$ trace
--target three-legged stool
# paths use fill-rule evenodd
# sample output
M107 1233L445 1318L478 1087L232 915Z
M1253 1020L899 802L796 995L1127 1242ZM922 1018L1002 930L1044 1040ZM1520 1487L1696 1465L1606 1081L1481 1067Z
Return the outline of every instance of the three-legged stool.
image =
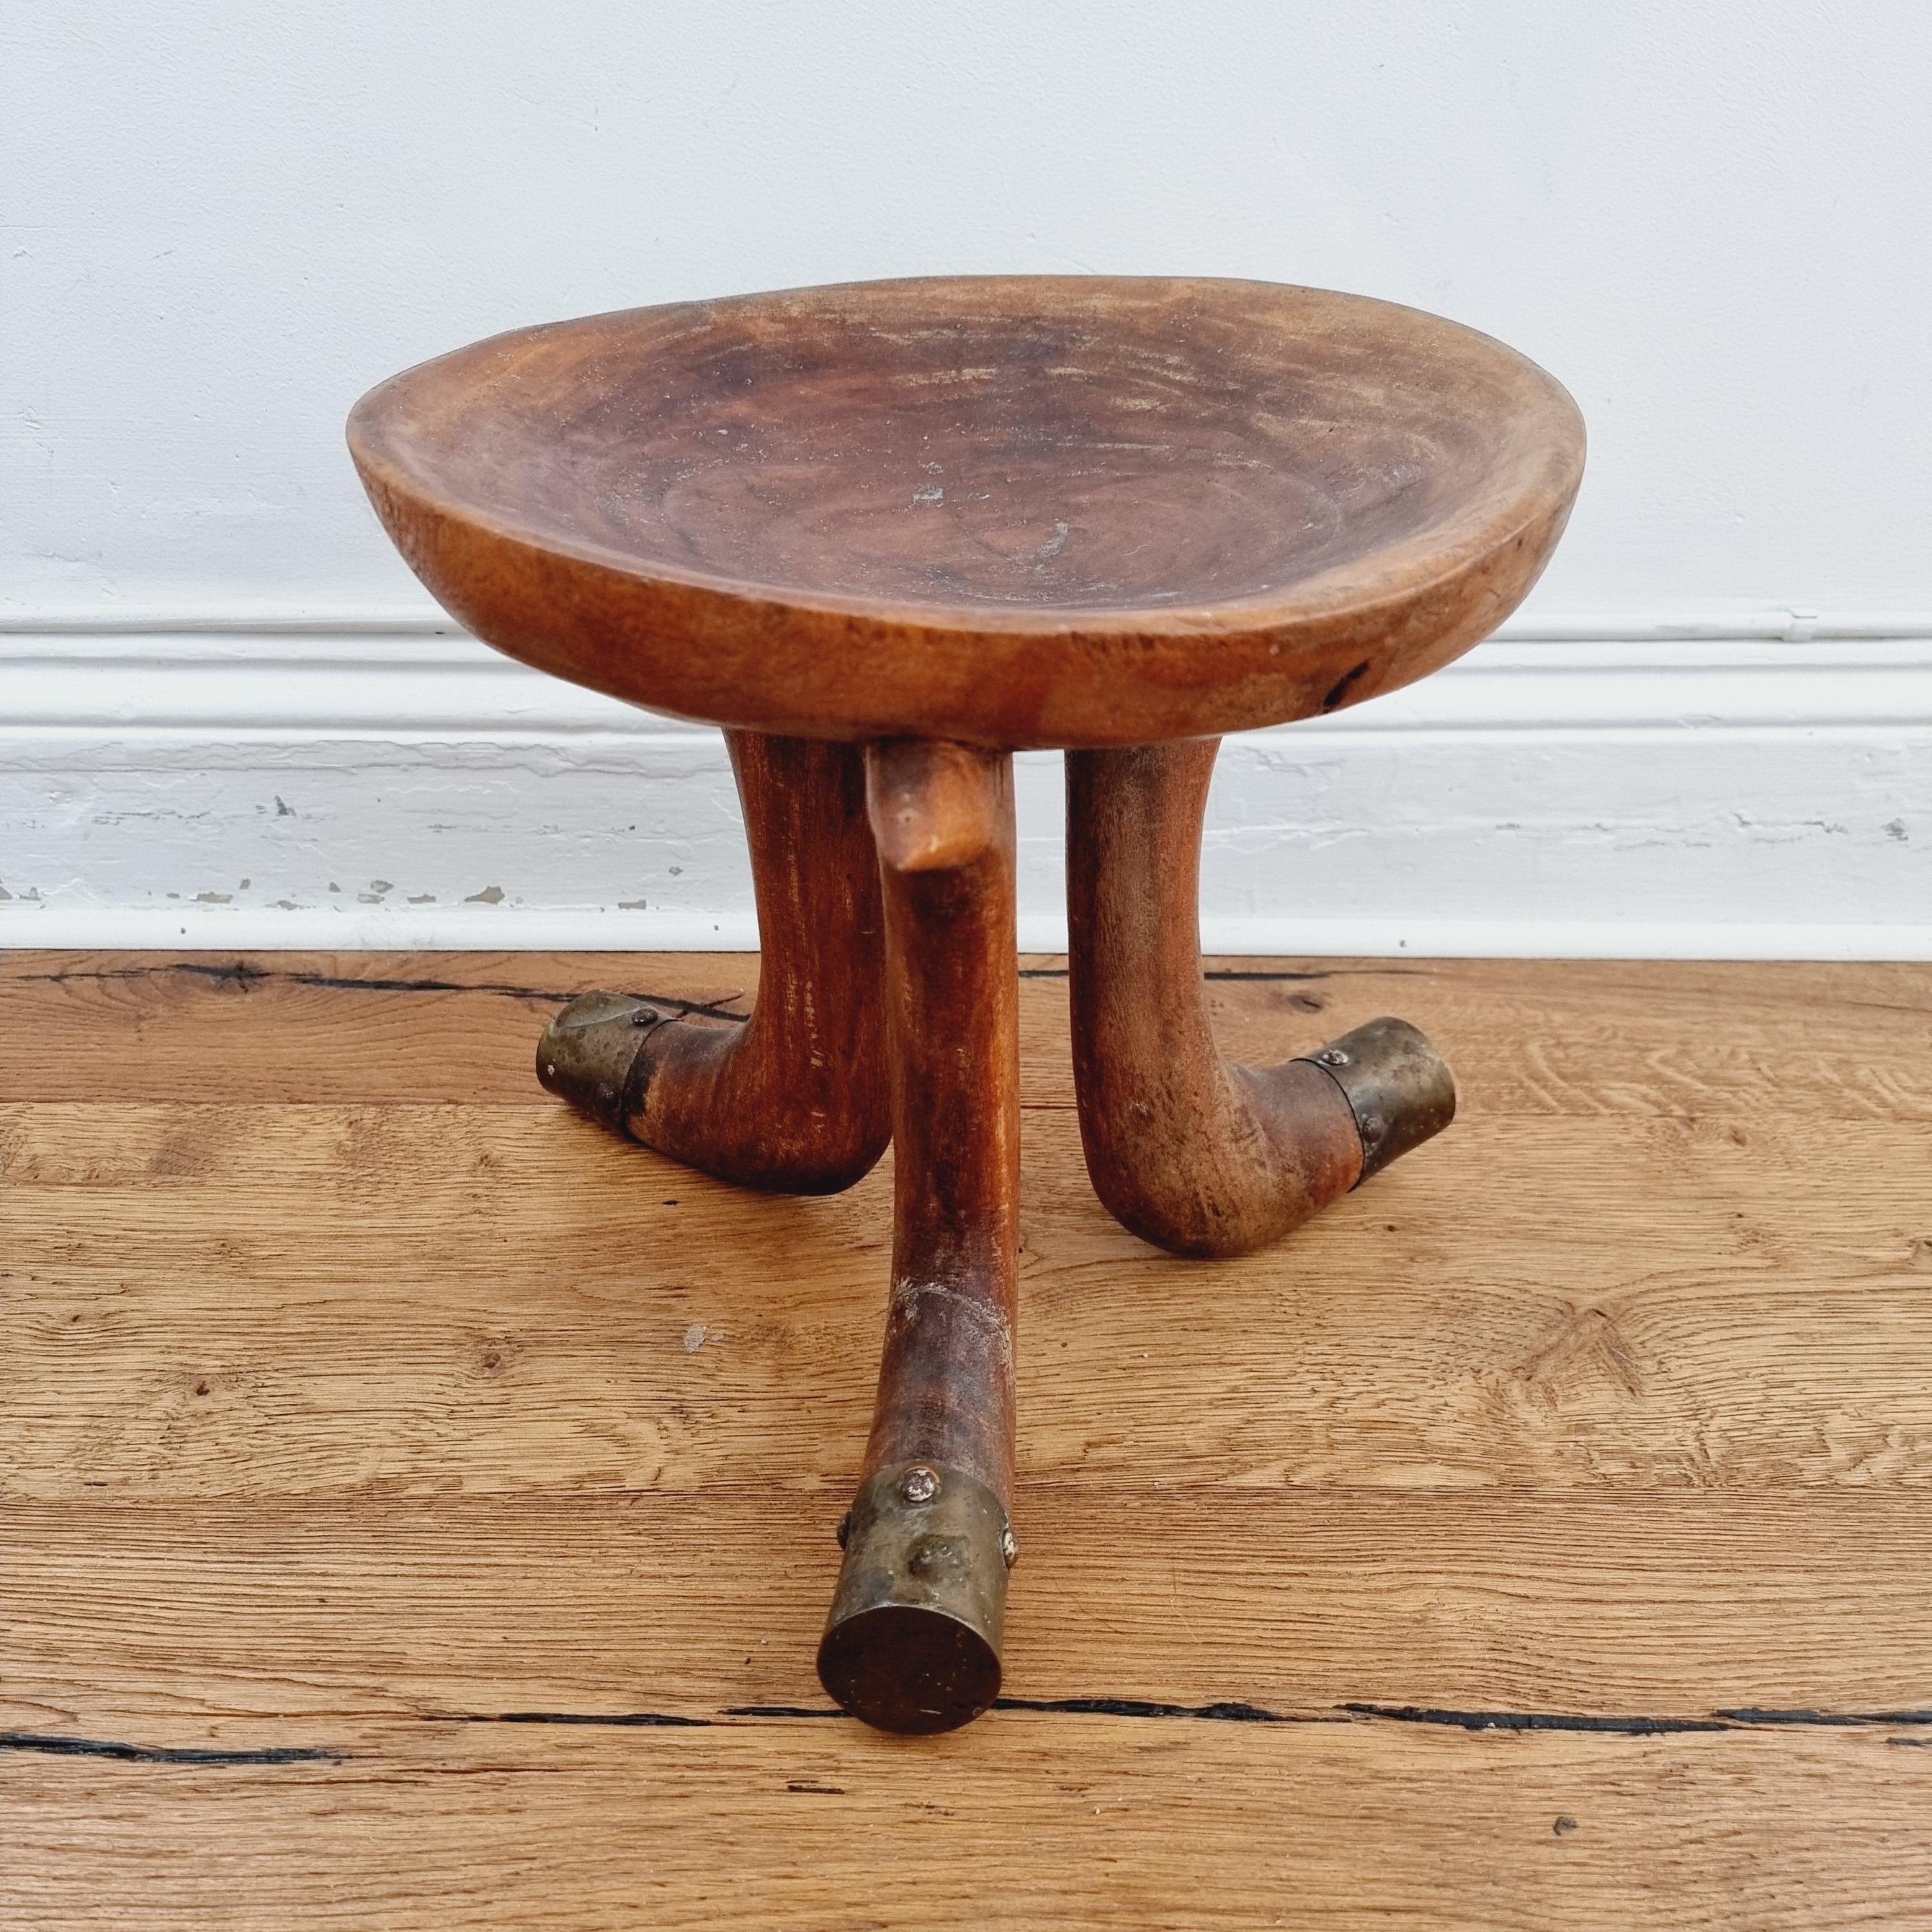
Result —
M1096 1192L1129 1229L1179 1255L1234 1255L1276 1238L1448 1124L1455 1102L1448 1068L1414 1028L1385 1018L1274 1066L1233 1065L1216 1053L1202 997L1196 902L1200 828L1219 734L1335 710L1426 674L1486 635L1526 593L1557 542L1582 472L1582 424L1556 382L1493 340L1414 310L1270 284L990 278L852 285L629 312L518 332L424 364L373 391L351 418L351 450L385 526L424 582L477 635L515 657L626 700L725 726L751 844L764 958L753 1015L737 1025L602 992L572 1002L544 1033L537 1064L544 1084L620 1132L730 1182L810 1194L849 1186L895 1146L895 1241L879 1392L818 1670L845 1708L888 1730L938 1731L970 1720L995 1697L1010 1567L1018 1154L1012 751L1065 748L1072 1043L1082 1135Z

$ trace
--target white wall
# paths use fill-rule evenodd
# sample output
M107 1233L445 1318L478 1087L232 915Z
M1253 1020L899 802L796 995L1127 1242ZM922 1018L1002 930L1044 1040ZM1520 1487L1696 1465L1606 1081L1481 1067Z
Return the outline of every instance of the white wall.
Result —
M422 4L410 0L27 1L1 24L0 193L9 227L0 256L0 612L14 722L0 732L0 932L32 939L664 944L744 934L745 898L715 744L476 666L473 646L390 634L423 601L364 507L340 442L349 403L390 370L494 329L553 316L760 286L933 270L1174 271L1306 280L1418 302L1502 335L1562 376L1590 421L1592 464L1568 541L1514 634L1527 640L1316 734L1270 734L1232 754L1206 904L1211 938L1259 945L1913 951L1932 944L1932 11L1903 0L1382 0L1319 7L1267 0L1053 0ZM1028 902L1036 937L1051 938L1052 801L1043 788L1029 824L1042 857Z

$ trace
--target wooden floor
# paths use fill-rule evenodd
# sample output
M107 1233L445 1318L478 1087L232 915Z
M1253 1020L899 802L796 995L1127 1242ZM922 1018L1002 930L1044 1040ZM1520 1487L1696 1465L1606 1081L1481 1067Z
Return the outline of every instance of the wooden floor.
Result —
M1455 1128L1271 1253L1225 1264L1166 1259L1112 1225L1086 1187L1071 1102L1063 974L1039 961L1024 982L1025 1194L1019 1540L1002 1707L966 1732L923 1742L873 1736L829 1709L810 1662L869 1405L889 1240L890 1163L848 1196L814 1202L743 1196L603 1134L539 1091L529 1066L537 1029L568 993L598 984L720 1004L748 998L756 963L739 956L172 957L14 955L0 1012L6 1095L5 1925L27 1928L1153 1926L1828 1928L1932 1925L1932 967L1232 962L1213 987L1230 1048L1271 1058L1391 1010L1420 1023L1459 1069L1464 1104Z

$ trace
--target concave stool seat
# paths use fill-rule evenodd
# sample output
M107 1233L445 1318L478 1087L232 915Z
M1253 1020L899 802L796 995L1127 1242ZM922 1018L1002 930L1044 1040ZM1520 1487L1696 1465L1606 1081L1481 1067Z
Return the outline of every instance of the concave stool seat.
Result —
M1565 392L1535 367L1491 340L1417 310L1322 292L1247 283L1026 278L871 284L633 311L512 332L420 366L375 390L352 418L351 446L378 508L405 556L446 606L490 644L560 675L658 710L747 729L857 740L920 734L1009 748L1137 743L1270 724L1376 694L1433 669L1490 631L1533 581L1559 530L1580 472L1581 426Z
M1502 344L1436 316L1360 297L1247 281L1014 277L920 280L820 288L639 310L513 332L416 367L371 392L350 418L350 449L384 526L422 581L478 637L525 662L646 708L726 727L751 842L764 956L757 1005L745 1024L606 993L572 1003L547 1028L537 1056L544 1082L616 1131L742 1185L814 1193L848 1186L896 1144L895 1255L879 1394L819 1670L845 1707L889 1729L939 1730L976 1716L996 1694L1012 1526L1018 1125L1011 752L1066 749L1072 1044L1083 1142L1097 1193L1132 1231L1180 1254L1234 1254L1275 1238L1449 1122L1454 1082L1415 1029L1386 1017L1271 1067L1234 1066L1216 1052L1201 996L1195 913L1199 829L1218 734L1331 712L1426 675L1489 634L1533 584L1562 532L1582 470L1582 424L1561 386Z

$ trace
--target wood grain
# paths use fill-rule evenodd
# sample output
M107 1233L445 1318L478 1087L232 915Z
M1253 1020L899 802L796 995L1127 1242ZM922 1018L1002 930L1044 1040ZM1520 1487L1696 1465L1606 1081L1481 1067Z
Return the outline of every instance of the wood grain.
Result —
M7 1264L15 1273L9 1480L22 1494L142 1493L162 1464L178 1493L306 1492L384 1480L422 1491L738 1482L761 1468L784 1485L854 1470L866 1432L890 1232L891 1158L849 1196L812 1201L747 1197L607 1135L543 1096L528 1108L88 1103L5 1110ZM1932 1198L1894 1132L1864 1124L1779 1120L1742 1129L1675 1121L1472 1120L1338 1204L1281 1249L1232 1262L1176 1263L1116 1228L1088 1190L1071 1116L1054 1112L1027 1120L1020 1396L1023 1475L1098 1484L1146 1478L1362 1487L1706 1486L1932 1483Z
M1011 1596L1010 1696L1252 1706L1285 1717L1346 1718L1353 1706L1579 1717L1632 1727L1714 1722L1723 1712L1804 1710L1842 1718L1928 1712L1924 1579L1932 1552L1932 1498L1872 1491L1592 1496L1186 1487L1147 1480L1130 1492L1044 1484L1019 1492L1016 1518L1027 1550ZM9 1721L172 1744L243 1742L272 1718L279 1742L328 1743L334 1721L511 1710L716 1718L742 1706L831 1708L812 1675L812 1654L839 1558L832 1528L849 1493L759 1489L420 1498L377 1481L345 1497L14 1505L10 1510Z
M5 1592L5 1901L10 1928L1059 1924L1791 1928L1932 1925L1932 968L1240 962L1210 992L1230 1052L1279 1059L1391 1006L1415 1016L1457 1064L1465 1105L1450 1132L1259 1256L1184 1264L1145 1248L1109 1220L1085 1184L1066 1067L1066 980L1023 982L1020 1537L1004 1706L956 1737L908 1744L830 1714L811 1658L866 1418L890 1224L891 1160L844 1197L749 1197L598 1132L533 1085L532 1038L567 995L601 982L745 1008L754 965L730 957L188 958L16 955L4 962Z
M1245 958L1208 961L1210 1010L1224 1049L1236 1058L1265 1060L1300 1051L1378 1012L1399 1009L1442 1046L1458 1074L1459 1115L1754 1117L1932 1122L1932 1066L1924 1030L1932 1004L1932 970L1923 964L1694 962L1530 961L1426 962ZM22 949L0 957L0 980L13 1020L0 1065L0 1096L36 1100L112 1098L530 1103L533 1034L567 998L599 986L748 1010L758 980L755 955L266 953L246 959L124 952L50 954ZM1064 963L1023 958L1021 1018L1024 1106L1072 1108Z
M739 1024L710 1016L654 1008L644 1027L638 1014L571 1031L568 1011L544 1034L537 1056L540 1078L550 1090L670 1157L741 1186L802 1193L838 1192L875 1165L890 1137L887 1072L880 1017L883 995L878 863L865 818L863 755L853 747L732 732L727 738L746 826L757 900L762 971L750 1015ZM585 1060L573 1067L572 1048L589 1048Z
M1928 1923L1924 1874L1932 1852L1932 1752L1893 1748L1880 1736L1828 1732L1653 1738L1460 1735L1393 1726L1273 1726L994 1714L952 1744L862 1741L845 1722L615 1730L503 1725L386 1730L377 1750L332 1765L163 1768L48 1759L12 1767L10 1917L38 1927L256 1928L330 1923L394 1928L778 1925L827 1932L898 1924L1094 1926L1546 1928L1723 1924L1802 1932Z
M1173 1253L1195 1257L1240 1256L1270 1245L1454 1118L1456 1087L1448 1067L1412 1026L1380 1016L1370 1026L1376 1041L1400 1040L1404 1050L1391 1058L1358 1032L1325 1043L1315 1056L1255 1067L1223 1057L1208 1012L1198 950L1198 877L1202 818L1220 742L1204 740L1066 754L1066 867L1072 1057L1086 1166L1097 1196L1132 1233Z
M884 1017L890 1077L895 1211L887 1303L876 1401L857 1490L836 1533L845 1555L817 1659L820 1681L842 1708L896 1734L926 1734L957 1728L990 1709L1001 1683L1001 1634L1011 1563L1020 1177L1015 820L1011 757L963 746L904 740L866 747L866 806L878 856L885 950Z
M1582 422L1557 382L1496 340L1420 311L1354 296L1256 282L1080 276L902 279L638 309L514 332L416 365L364 396L349 420L350 451L388 535L441 604L507 655L651 710L758 730L861 741L904 735L994 747L1132 744L1248 728L1335 710L1426 675L1491 632L1534 583L1562 530L1583 469Z

